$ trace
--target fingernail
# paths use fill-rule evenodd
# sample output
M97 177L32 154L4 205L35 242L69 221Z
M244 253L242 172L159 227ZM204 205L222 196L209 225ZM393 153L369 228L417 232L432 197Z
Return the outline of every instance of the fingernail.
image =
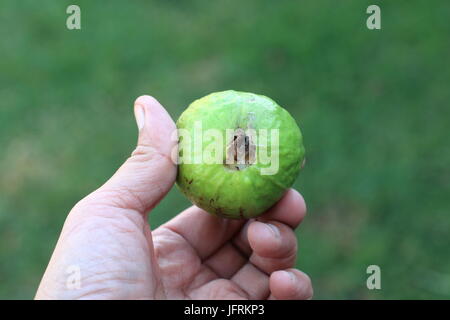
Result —
M274 225L269 223L266 223L266 227L267 225L271 231L274 235L276 237L280 237L280 232L278 228Z
M145 115L144 108L140 105L136 104L138 105L135 105L134 111L137 124L139 131L143 129L145 122Z

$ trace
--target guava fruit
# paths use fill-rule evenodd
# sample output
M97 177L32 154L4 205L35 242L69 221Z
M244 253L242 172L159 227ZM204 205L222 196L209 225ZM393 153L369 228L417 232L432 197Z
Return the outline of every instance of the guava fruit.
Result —
M301 168L305 153L301 131L291 115L270 98L256 94L229 90L210 94L193 102L181 115L177 121L178 135L178 171L176 184L184 195L195 205L214 215L232 219L253 218L263 213L278 201L287 189L292 186Z

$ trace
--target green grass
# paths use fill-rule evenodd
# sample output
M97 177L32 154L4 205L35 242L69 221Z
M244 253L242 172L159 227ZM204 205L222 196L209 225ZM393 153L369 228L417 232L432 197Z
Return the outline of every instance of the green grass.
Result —
M67 213L74 204L108 178L132 151L137 136L131 105L137 96L147 93L157 97L175 119L195 99L214 91L233 89L264 94L274 99L291 112L302 128L307 150L307 163L295 185L304 195L310 211L298 233L300 246L298 267L312 276L316 298L415 298L450 298L450 150L448 141L450 122L450 43L449 2L399 1L322 0L288 1L107 1L25 1L3 0L0 4L0 287L0 298L32 298L48 261ZM189 205L175 187L150 216L151 226L155 227ZM82 31L70 31L65 28L66 7L74 2L81 6ZM367 5L379 3L382 11L382 30L370 32L365 25ZM382 291L369 291L366 287L366 267L372 264L380 265L382 273Z

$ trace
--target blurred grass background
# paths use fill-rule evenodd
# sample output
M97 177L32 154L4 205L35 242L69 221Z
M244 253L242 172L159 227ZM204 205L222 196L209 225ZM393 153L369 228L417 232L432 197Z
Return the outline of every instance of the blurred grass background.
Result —
M359 0L199 1L27 1L1 0L0 8L0 298L32 298L48 261L67 213L76 202L107 179L133 150L137 132L131 104L141 93L156 96L175 119L195 99L214 91L233 89L265 94L289 110L301 126L307 148L307 164L294 186L303 193L309 208L309 215L298 232L300 251L297 266L312 276L316 298L392 299L397 298L450 298L450 151L449 147L450 99L450 3L446 1L363 1ZM154 228L190 204L174 188L150 217ZM371 4L380 4L382 13L382 30L372 32L366 28L366 7ZM66 30L66 8L70 3L81 6L82 31ZM366 287L366 267L372 264L380 265L382 273L382 290L369 291Z

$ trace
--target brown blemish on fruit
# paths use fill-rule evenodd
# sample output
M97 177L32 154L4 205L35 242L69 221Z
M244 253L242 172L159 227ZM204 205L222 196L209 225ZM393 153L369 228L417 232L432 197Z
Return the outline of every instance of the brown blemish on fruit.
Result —
M215 212L217 216L219 216L225 218L233 218L233 216L226 213L225 213L223 208L219 207L220 208L217 208Z
M240 207L239 210L239 215L241 219L242 219L246 218L244 216L244 211L242 207Z
M189 182L188 180L188 184L192 184L193 180L192 178Z

